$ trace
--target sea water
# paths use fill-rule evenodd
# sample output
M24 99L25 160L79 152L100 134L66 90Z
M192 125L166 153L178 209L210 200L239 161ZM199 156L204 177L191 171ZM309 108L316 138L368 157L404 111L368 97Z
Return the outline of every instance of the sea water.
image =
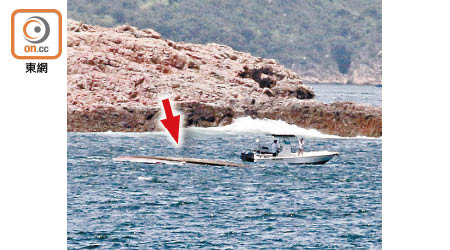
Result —
M323 134L315 130L304 129L278 121L241 118L234 121L231 125L219 128L193 128L185 129L182 140L182 147L174 147L166 133L68 133L68 249L161 249L165 248L246 249L381 249L381 139L360 137L354 138L345 138ZM325 150L336 151L342 154L324 165L298 165L247 163L249 168L241 168L187 164L181 165L114 162L113 157L145 155L180 156L241 162L239 155L242 150L270 144L269 132L293 133L305 138L305 151Z
M382 88L378 86L370 85L351 85L329 84L309 84L307 85L313 87L316 95L315 99L322 102L327 103L340 102L345 101L349 101L364 104L381 107L382 103Z

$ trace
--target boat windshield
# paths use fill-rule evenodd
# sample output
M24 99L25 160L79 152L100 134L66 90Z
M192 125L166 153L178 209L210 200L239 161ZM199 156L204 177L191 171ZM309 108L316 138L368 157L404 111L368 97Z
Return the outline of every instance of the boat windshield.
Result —
M298 141L297 137L292 135L273 135L274 138L278 140L284 150L282 151L286 150L288 152L294 153L298 151L299 144Z
M274 137L282 144L290 145L294 144L298 144L298 141L296 137L290 136L276 136L278 137Z

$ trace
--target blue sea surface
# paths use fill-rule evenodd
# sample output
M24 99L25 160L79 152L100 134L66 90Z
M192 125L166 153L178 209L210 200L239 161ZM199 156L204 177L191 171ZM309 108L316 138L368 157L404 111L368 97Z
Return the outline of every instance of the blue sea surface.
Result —
M231 249L381 249L382 238L381 197L382 178L381 163L381 140L362 138L322 138L306 137L305 151L322 150L337 151L342 154L324 165L296 165L248 163L249 168L241 168L188 164L180 165L150 164L112 161L114 157L144 155L181 156L241 162L239 155L240 151L254 147L256 138L263 135L190 129L184 136L183 148L174 148L166 135L161 133L68 133L68 249L176 249L180 248Z
M349 101L364 104L380 107L382 106L382 88L372 85L351 85L333 84L306 84L313 88L316 95L315 97L318 101L326 103L340 102Z

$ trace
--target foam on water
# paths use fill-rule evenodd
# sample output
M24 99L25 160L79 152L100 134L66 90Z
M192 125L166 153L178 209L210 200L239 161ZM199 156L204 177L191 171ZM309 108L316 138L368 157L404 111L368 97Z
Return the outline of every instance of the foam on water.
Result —
M292 134L301 136L305 137L328 138L340 138L339 136L331 135L324 134L314 129L306 129L293 125L289 124L284 121L279 120L261 119L254 119L250 117L242 117L233 120L232 124L224 126L218 127L200 128L196 127L192 128L187 128L186 131L211 132L229 133L236 134Z
M259 119L254 119L250 117L242 117L233 119L233 122L229 125L217 127L192 127L184 128L182 129L189 133L214 134L220 133L231 134L292 134L307 138L321 138L344 139L381 139L381 137L377 138L363 136L349 137L344 137L322 133L315 129L307 129L294 125L293 125L281 120ZM134 137L144 137L150 135L165 135L166 131L150 132L114 132L109 131L105 132L96 132L97 135L120 136L124 135Z
M139 175L138 180L148 181L152 181L154 177L150 177L140 176Z
M335 135L331 135L319 132L318 130L312 129L306 129L295 125L289 124L286 122L281 120L259 119L254 119L250 117L242 117L233 120L232 124L224 126L218 127L201 128L197 127L186 128L186 130L192 132L215 133L240 134L292 134L303 137L310 138L320 138L363 139L381 139L379 138L375 138L362 136L352 137L342 137Z

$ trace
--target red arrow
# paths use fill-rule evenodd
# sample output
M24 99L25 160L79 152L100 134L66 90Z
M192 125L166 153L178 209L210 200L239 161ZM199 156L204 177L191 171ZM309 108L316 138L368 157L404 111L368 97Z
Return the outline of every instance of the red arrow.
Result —
M164 99L162 101L166 116L166 119L162 119L161 121L164 126L169 132L170 134L176 142L178 144L179 131L180 123L180 115L173 116L173 115L169 99Z

